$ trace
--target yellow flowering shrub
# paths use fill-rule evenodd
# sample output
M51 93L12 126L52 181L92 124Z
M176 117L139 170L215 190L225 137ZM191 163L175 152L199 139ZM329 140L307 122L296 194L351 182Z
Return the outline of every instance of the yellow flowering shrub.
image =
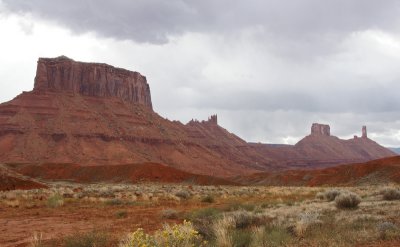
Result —
M120 243L119 247L199 247L206 246L207 242L202 240L202 238L199 234L194 228L192 223L188 221L184 221L183 224L175 224L172 226L168 225L164 225L163 229L157 231L152 235L147 234L140 228L134 232L130 234Z
M119 246L122 247L153 247L157 246L153 236L146 234L142 228L138 228L135 232L128 234L128 236L123 240L121 242Z

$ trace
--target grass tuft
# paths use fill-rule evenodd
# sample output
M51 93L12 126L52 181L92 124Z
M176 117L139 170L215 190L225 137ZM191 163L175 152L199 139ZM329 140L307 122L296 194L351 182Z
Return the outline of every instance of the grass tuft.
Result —
M357 208L360 202L361 202L361 198L356 194L351 192L347 192L341 194L335 198L335 204L337 208L342 209L353 209Z
M101 247L106 247L110 245L109 237L107 234L99 232L91 231L93 232L85 233L78 233L65 238L64 243L64 247L94 247L92 246Z

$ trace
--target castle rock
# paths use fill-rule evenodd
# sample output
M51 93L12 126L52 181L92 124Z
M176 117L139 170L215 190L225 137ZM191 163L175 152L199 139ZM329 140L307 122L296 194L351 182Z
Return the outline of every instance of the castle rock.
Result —
M152 105L149 85L146 80L146 77L141 75L140 73L118 68L102 63L93 63L77 62L64 56L54 58L39 58L37 66L37 70L34 87L33 91L37 93L49 91L52 92L64 92L76 94L80 94L85 96L108 97L116 97L128 102L142 105L152 110Z

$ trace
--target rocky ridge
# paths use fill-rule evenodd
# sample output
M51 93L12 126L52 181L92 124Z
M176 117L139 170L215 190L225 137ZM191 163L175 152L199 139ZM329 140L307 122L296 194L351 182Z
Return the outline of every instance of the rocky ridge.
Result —
M76 62L63 56L52 59L39 59L34 89L30 92L24 92L11 101L0 104L0 162L11 163L71 163L85 166L102 165L141 164L151 162L163 164L192 173L225 177L262 171L297 169L322 167L351 162L360 162L395 155L366 137L349 140L342 140L330 135L330 128L326 125L313 125L311 134L295 145L250 144L219 126L217 116L213 115L206 121L193 120L186 124L165 119L152 110L150 90L145 78L138 73L116 68L105 64Z

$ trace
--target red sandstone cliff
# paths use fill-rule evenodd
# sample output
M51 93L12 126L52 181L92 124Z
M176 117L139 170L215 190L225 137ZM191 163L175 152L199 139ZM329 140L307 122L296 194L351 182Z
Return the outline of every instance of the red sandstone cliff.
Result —
M248 143L219 126L216 115L210 117L208 121L192 121L185 125L175 121L169 121L161 117L152 110L150 92L146 79L138 73L120 69L104 64L76 62L63 56L55 59L39 59L34 91L24 92L11 101L0 104L0 162L17 163L74 163L84 165L111 165L154 162L168 165L172 167L193 173L221 176L229 176L269 170L280 170L294 168L311 168L356 161L364 161L394 154L365 137L347 141L342 140L330 135L329 126L315 125L312 134L294 146L279 146Z
M54 58L41 58L38 60L37 71L34 87L35 92L51 91L52 92L64 92L80 94L86 96L111 97L117 97L125 101L133 103L140 104L152 109L152 104L151 100L150 89L145 77L136 72L132 72L124 69L114 67L106 64L96 63L89 63L77 62L64 56Z

